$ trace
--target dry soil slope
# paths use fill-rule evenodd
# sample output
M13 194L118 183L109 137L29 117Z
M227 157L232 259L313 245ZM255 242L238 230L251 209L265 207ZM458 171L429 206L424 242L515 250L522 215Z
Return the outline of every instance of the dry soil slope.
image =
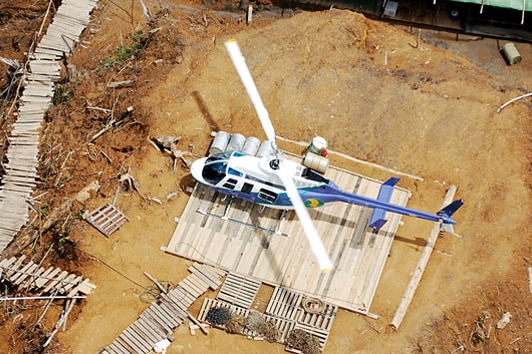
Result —
M433 272L434 286L427 285L420 292L431 301L418 303L409 316L419 323L425 322L439 310L427 311L427 306L444 303L448 306L459 306L468 292L492 276L501 277L508 276L516 255L522 255L530 243L530 235L526 232L531 206L527 184L528 160L527 121L531 111L523 104L516 104L497 114L497 107L503 102L522 93L511 87L500 87L499 80L463 59L422 42L416 49L416 37L386 24L373 22L356 13L334 10L320 13L302 13L264 28L247 30L236 35L279 136L304 141L314 134L324 135L329 141L331 149L421 176L426 180L415 185L406 179L405 186L415 189L411 206L437 211L447 182L459 186L459 196L468 202L457 216L464 239L449 244L447 251L455 256L441 261ZM157 130L163 131L179 122L179 134L186 134L196 140L197 149L208 148L198 138L211 130L211 118L219 128L262 136L255 113L221 43L222 39L218 38L207 54L190 46L185 56L202 58L187 71L180 67L172 72L168 81L147 98L151 101L165 92L184 92L178 106L165 105L154 107L153 116L159 123ZM173 119L169 120L166 111L174 111Z

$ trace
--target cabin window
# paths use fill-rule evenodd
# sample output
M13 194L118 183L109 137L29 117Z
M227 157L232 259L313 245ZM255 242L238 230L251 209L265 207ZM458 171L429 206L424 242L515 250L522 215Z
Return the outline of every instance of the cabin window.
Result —
M218 183L226 176L225 172L227 168L227 161L217 161L210 163L206 163L202 172L203 178L209 183L214 185Z
M244 184L241 191L245 193L251 193L252 189L253 189L253 185L249 183L244 183Z
M230 167L228 169L228 174L229 174L241 177L242 175L243 177L243 173L240 172Z
M230 178L225 182L223 186L226 188L233 190L236 186L237 182L237 180Z
M274 193L274 192L261 188L258 194L258 197L263 200L273 204L276 201L277 197L277 193Z

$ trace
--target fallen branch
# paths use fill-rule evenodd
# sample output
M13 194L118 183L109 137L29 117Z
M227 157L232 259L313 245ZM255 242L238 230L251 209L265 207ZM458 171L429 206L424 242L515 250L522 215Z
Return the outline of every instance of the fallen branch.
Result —
M135 183L133 176L128 173L124 173L126 174L121 174L118 176L120 183L125 184L126 184L126 190L131 189L135 190L144 200L145 200L149 199L147 198L141 193L139 189Z
M124 81L111 82L106 86L109 88L118 88L130 86L132 85L134 81L132 80L126 80Z

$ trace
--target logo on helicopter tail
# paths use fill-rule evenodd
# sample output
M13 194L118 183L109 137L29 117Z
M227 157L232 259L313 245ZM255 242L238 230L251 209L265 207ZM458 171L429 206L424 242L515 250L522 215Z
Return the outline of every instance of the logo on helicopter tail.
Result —
M306 199L304 203L307 208L314 208L322 206L325 203L321 200L313 198L308 198L310 199Z

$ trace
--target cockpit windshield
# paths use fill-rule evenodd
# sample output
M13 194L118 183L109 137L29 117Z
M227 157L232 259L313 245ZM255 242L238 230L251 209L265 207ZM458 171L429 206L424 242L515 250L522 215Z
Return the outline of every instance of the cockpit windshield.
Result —
M206 161L202 172L202 176L205 180L207 182L214 185L221 181L226 175L227 166L228 160L231 154L229 151L224 153L215 155L209 157Z

